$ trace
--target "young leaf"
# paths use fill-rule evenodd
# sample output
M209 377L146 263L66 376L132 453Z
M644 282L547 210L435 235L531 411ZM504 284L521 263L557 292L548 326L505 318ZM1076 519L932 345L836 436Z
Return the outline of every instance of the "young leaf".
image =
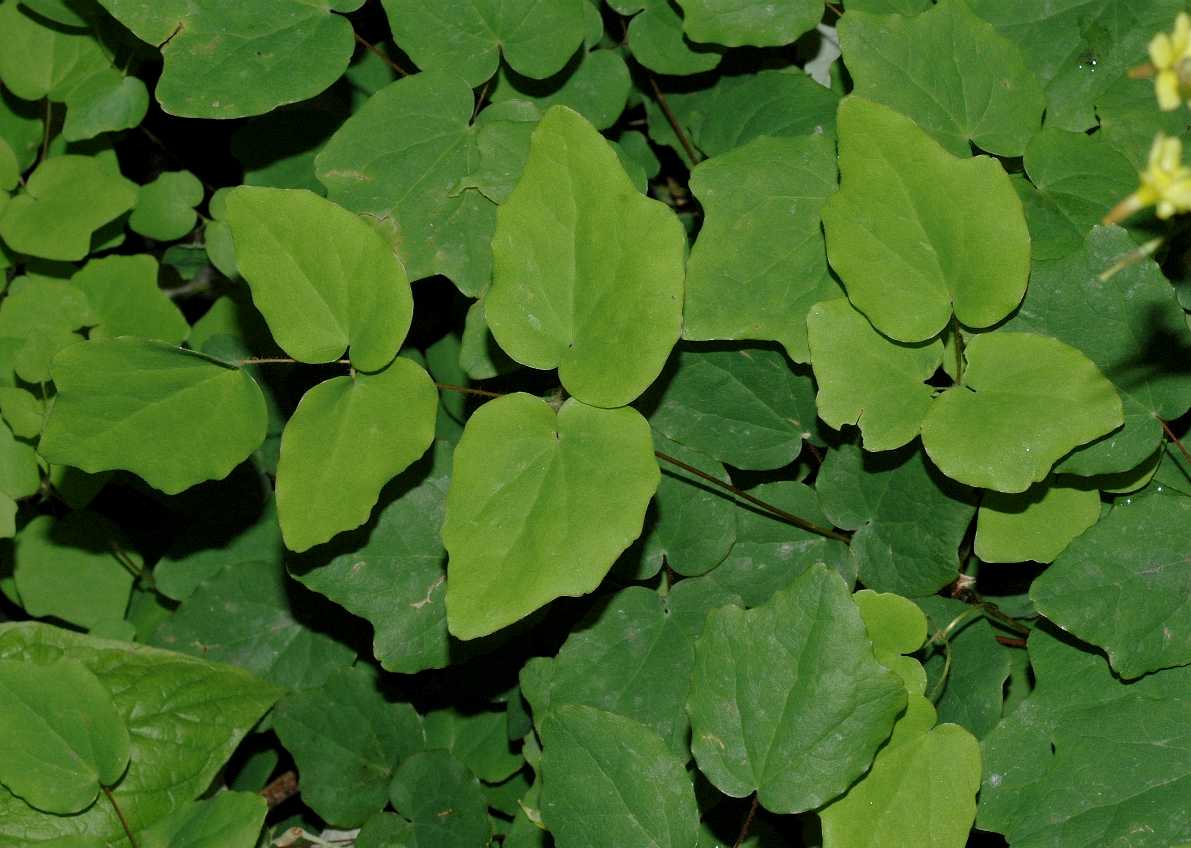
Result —
M1030 560L1042 563L1052 562L1076 538L1097 522L1100 516L1100 499L1096 489L1078 488L1063 485L1062 480L1050 479L1034 485L1024 493L1008 494L992 491L985 493L979 510L973 551L983 562L1020 562Z
M683 338L699 340L771 339L781 342L793 359L804 362L808 359L805 312L813 304L839 290L827 273L819 212L825 200L835 190L834 145L822 135L789 138L760 137L732 151L703 162L691 174L690 187L704 208L705 220L689 260L684 311Z
M0 783L35 808L64 816L80 812L95 801L101 786L112 786L120 779L129 763L130 742L128 730L112 701L112 697L96 676L77 660L63 658L47 664L6 659L0 662Z
M6 296L0 304L0 339L21 340L13 352L11 364L16 376L29 383L41 383L50 381L50 363L58 351L81 340L81 336L74 331L96 323L98 319L85 294L62 279L25 275L13 280L8 287Z
M696 648L696 665L688 707L693 730L692 750L701 771L723 793L741 798L756 790L761 804L772 812L791 813L814 808L841 793L866 770L906 703L906 689L899 678L876 661L859 612L842 579L816 564L761 607L748 611L730 605L711 612Z
M121 338L75 344L53 360L53 379L59 392L39 443L39 453L51 463L72 465L92 473L109 469L128 469L165 493L176 493L204 480L222 478L259 446L265 435L266 411L263 395L251 377L241 370L203 356L157 342Z
M29 8L23 3L5 3L0 9L0 30L6 35L6 48L0 56L0 81L16 96L25 100L39 100L47 98L61 103L78 86L94 75L110 69L110 62L99 42L91 33L77 28L78 24L67 27L48 25L38 18L38 10Z
M490 836L486 804L479 782L466 767L446 751L426 751L409 756L398 768L389 787L390 799L396 811L410 823L410 844L423 848L485 848Z
M887 107L853 95L841 103L839 114L841 188L822 210L830 262L843 279L849 299L883 334L902 342L923 342L937 335L951 320L952 312L965 325L982 329L1001 320L1019 303L1025 291L1029 270L1029 236L1021 204L999 162L989 157L956 159L910 120Z
M493 282L486 298L485 317L498 343L515 360L535 368L557 368L564 387L579 400L595 406L614 407L630 403L658 376L681 330L685 237L679 220L664 204L642 197L628 179L614 151L586 120L568 108L555 106L546 113L532 137L530 157L516 189L498 211L493 244Z
M62 130L62 138L70 142L87 140L108 132L115 132L139 126L146 114L150 103L148 90L144 82L135 76L125 76L113 68L105 68L75 87L66 96L67 111Z
M71 283L83 292L94 315L94 323L88 334L90 339L102 339L128 335L157 340L174 345L182 344L189 333L190 328L180 310L158 287L158 263L151 255L113 256L92 260L71 277Z
M918 345L899 344L882 335L844 297L814 305L808 313L806 323L811 358L819 386L816 400L819 416L829 425L838 429L847 424L857 425L861 431L865 448L874 452L899 448L914 439L929 408L933 391L925 382L941 364L944 344L938 339Z
M364 0L332 0L314 5L298 0L271 0L228 7L174 0L148 4L133 0L99 0L102 6L141 40L160 47L165 64L155 94L166 114L197 118L236 118L265 113L281 105L311 98L330 86L346 69L354 48L351 23L341 14L357 10ZM302 62L293 62L296 55L304 56Z
M1011 493L1022 492L1047 476L1055 462L1070 450L1118 428L1123 420L1121 401L1112 385L1081 351L1048 337L1021 332L999 332L971 337L966 350L967 366L963 385L952 387L934 401L922 427L922 441L930 458L947 476L969 485Z
M454 708L435 710L426 714L423 721L427 749L446 749L479 778L487 783L498 783L507 779L525 765L522 757L511 747L505 710L473 709L467 712Z
M1173 494L1157 494L1118 503L1104 519L1076 540L1032 584L1029 595L1044 615L1069 632L1105 649L1113 669L1123 678L1133 678L1163 668L1191 663L1191 605L1186 554L1191 548L1191 501Z
M278 511L286 547L298 553L366 522L383 486L423 454L433 441L439 394L427 373L411 360L402 357L394 360L384 371L373 375L360 374L332 378L308 390L283 431L276 486Z
M608 5L619 14L632 17L627 28L627 45L634 59L653 72L666 75L680 75L697 74L714 68L720 63L722 50L712 45L695 45L686 39L683 32L683 19L670 0L608 0Z
M337 671L322 687L287 696L279 703L274 714L275 729L287 750L291 752L303 776L303 799L326 821L345 827L357 826L384 807L389 785L399 763L425 746L421 719L409 704L388 701L375 675L363 667Z
M92 233L134 207L137 195L137 186L97 158L77 155L63 155L44 160L28 178L24 192L13 197L6 205L0 218L0 237L15 251L46 259L75 261L83 259L91 250Z
M749 46L762 47L776 47L791 43L804 33L814 28L823 14L823 0L781 0L775 3L770 0L677 0L684 11L684 30L691 40L698 42L712 42L731 47Z
M1046 102L1041 85L1025 63L1018 47L969 10L963 0L944 0L929 11L912 18L873 15L851 8L852 14L841 19L838 28L844 59L854 80L854 93L891 107L912 119L954 156L970 156L969 141L992 154L1020 157L1032 136L1038 131Z
M226 201L229 225L235 242L237 264L252 290L254 304L261 311L280 347L300 362L323 363L338 359L349 345L352 366L364 371L379 371L391 362L405 338L412 320L413 301L405 271L384 241L362 218L307 190L241 186L229 191Z
M194 207L201 203L204 195L204 188L198 178L188 171L171 171L161 173L155 180L140 187L136 205L129 219L129 227L139 234L161 241L170 241L184 237L194 228L197 218Z
M548 79L533 80L502 67L489 94L493 104L513 100L531 101L543 112L555 105L565 106L579 113L597 129L604 130L614 125L624 108L631 89L631 81L628 67L619 52L610 48L578 53L564 69Z
M647 423L632 409L602 410L571 399L556 413L544 402L521 392L489 402L472 415L456 450L442 538L449 553L447 593L448 625L452 634L464 640L486 635L514 622L559 596L584 594L594 590L620 553L640 534L646 507L660 479Z
M506 63L519 74L541 80L562 69L584 40L584 22L581 4L575 0L413 0L382 0L396 42L421 69L428 71L449 70L461 76L473 87L480 87L496 73L502 54Z

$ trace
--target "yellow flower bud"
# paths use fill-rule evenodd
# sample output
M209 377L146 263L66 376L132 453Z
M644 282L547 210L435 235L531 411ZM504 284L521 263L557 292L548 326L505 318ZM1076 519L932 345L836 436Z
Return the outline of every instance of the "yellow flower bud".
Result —
M1174 30L1171 34L1159 33L1149 43L1149 53L1155 73L1155 90L1160 109L1170 111L1177 109L1185 98L1191 95L1191 16L1181 12L1176 18Z
M1105 217L1103 223L1110 224L1122 220L1138 210L1155 205L1157 217L1165 219L1182 212L1191 211L1191 169L1182 163L1182 140L1159 133L1155 139L1150 152L1147 167L1140 176L1140 184L1137 190L1118 204Z

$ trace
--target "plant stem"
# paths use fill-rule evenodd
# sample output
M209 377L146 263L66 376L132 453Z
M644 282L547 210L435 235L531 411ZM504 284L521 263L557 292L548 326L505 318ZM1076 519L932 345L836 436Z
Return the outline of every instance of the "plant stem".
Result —
M825 6L829 9L838 17L843 17L843 11L837 6L831 2L825 2Z
M750 808L743 822L737 838L733 844L733 848L739 848L744 842L748 835L753 820L758 808L758 796L754 793L752 797Z
M1178 437L1172 430L1166 421L1159 418L1159 421L1166 435L1170 440L1178 449L1186 460L1191 464L1191 455Z
M377 47L363 38L357 33L353 32L354 37L357 42L366 49L378 57L395 72L402 77L409 76L409 73L396 63L390 57Z
M265 798L269 809L274 808L290 798L299 794L299 785L296 773L292 770L287 770L273 780L258 793Z
M963 381L964 355L963 341L957 316L952 314L952 333L955 345L956 373L955 381L957 385L962 385Z
M665 453L655 450L655 455L658 459L676 466L696 476L705 481L721 488L767 512L771 515L809 532L849 544L851 540L849 536L835 529L822 527L770 504L729 483L723 481Z
M122 811L116 802L112 793L107 786L101 786L102 791L109 801L118 818L130 845L134 848L138 848L138 845L134 837L130 827Z
M52 109L52 103L47 95L45 102L45 115L43 131L43 136L39 161L43 161L47 158L50 139L53 112Z
M693 166L701 162L703 157L698 153L689 139L652 74L649 81L658 103Z

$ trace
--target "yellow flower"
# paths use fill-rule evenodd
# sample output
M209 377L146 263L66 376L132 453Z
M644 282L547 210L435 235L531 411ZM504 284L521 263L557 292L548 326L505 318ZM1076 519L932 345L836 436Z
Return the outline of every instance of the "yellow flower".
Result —
M1177 213L1191 211L1191 169L1182 163L1182 140L1159 133L1155 139L1150 152L1147 168L1140 176L1140 184L1137 190L1118 204L1104 219L1103 223L1110 224L1121 220L1143 208L1155 205L1158 218L1166 219Z
M1149 52L1155 72L1155 88L1160 110L1171 111L1178 108L1191 87L1191 17L1186 13L1180 13L1176 18L1174 30L1171 34L1159 33L1149 43Z

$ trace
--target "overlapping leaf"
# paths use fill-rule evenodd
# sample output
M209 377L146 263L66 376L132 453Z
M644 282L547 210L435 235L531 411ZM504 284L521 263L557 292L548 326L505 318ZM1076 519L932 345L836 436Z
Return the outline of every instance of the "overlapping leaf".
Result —
M734 47L744 46L769 47L789 44L816 25L823 13L823 0L781 0L774 2L767 0L677 0L684 11L684 30L693 41L700 42L711 42Z
M1054 478L1036 484L1023 493L1011 494L990 491L986 493L980 506L973 552L985 562L1053 561L1071 541L1097 522L1100 516L1100 497L1095 489L1071 487Z
M158 263L151 255L113 256L92 260L71 278L71 283L84 293L95 320L88 333L90 339L113 338L126 335L158 340L176 345L184 341L189 333L189 326L181 312L158 286Z

